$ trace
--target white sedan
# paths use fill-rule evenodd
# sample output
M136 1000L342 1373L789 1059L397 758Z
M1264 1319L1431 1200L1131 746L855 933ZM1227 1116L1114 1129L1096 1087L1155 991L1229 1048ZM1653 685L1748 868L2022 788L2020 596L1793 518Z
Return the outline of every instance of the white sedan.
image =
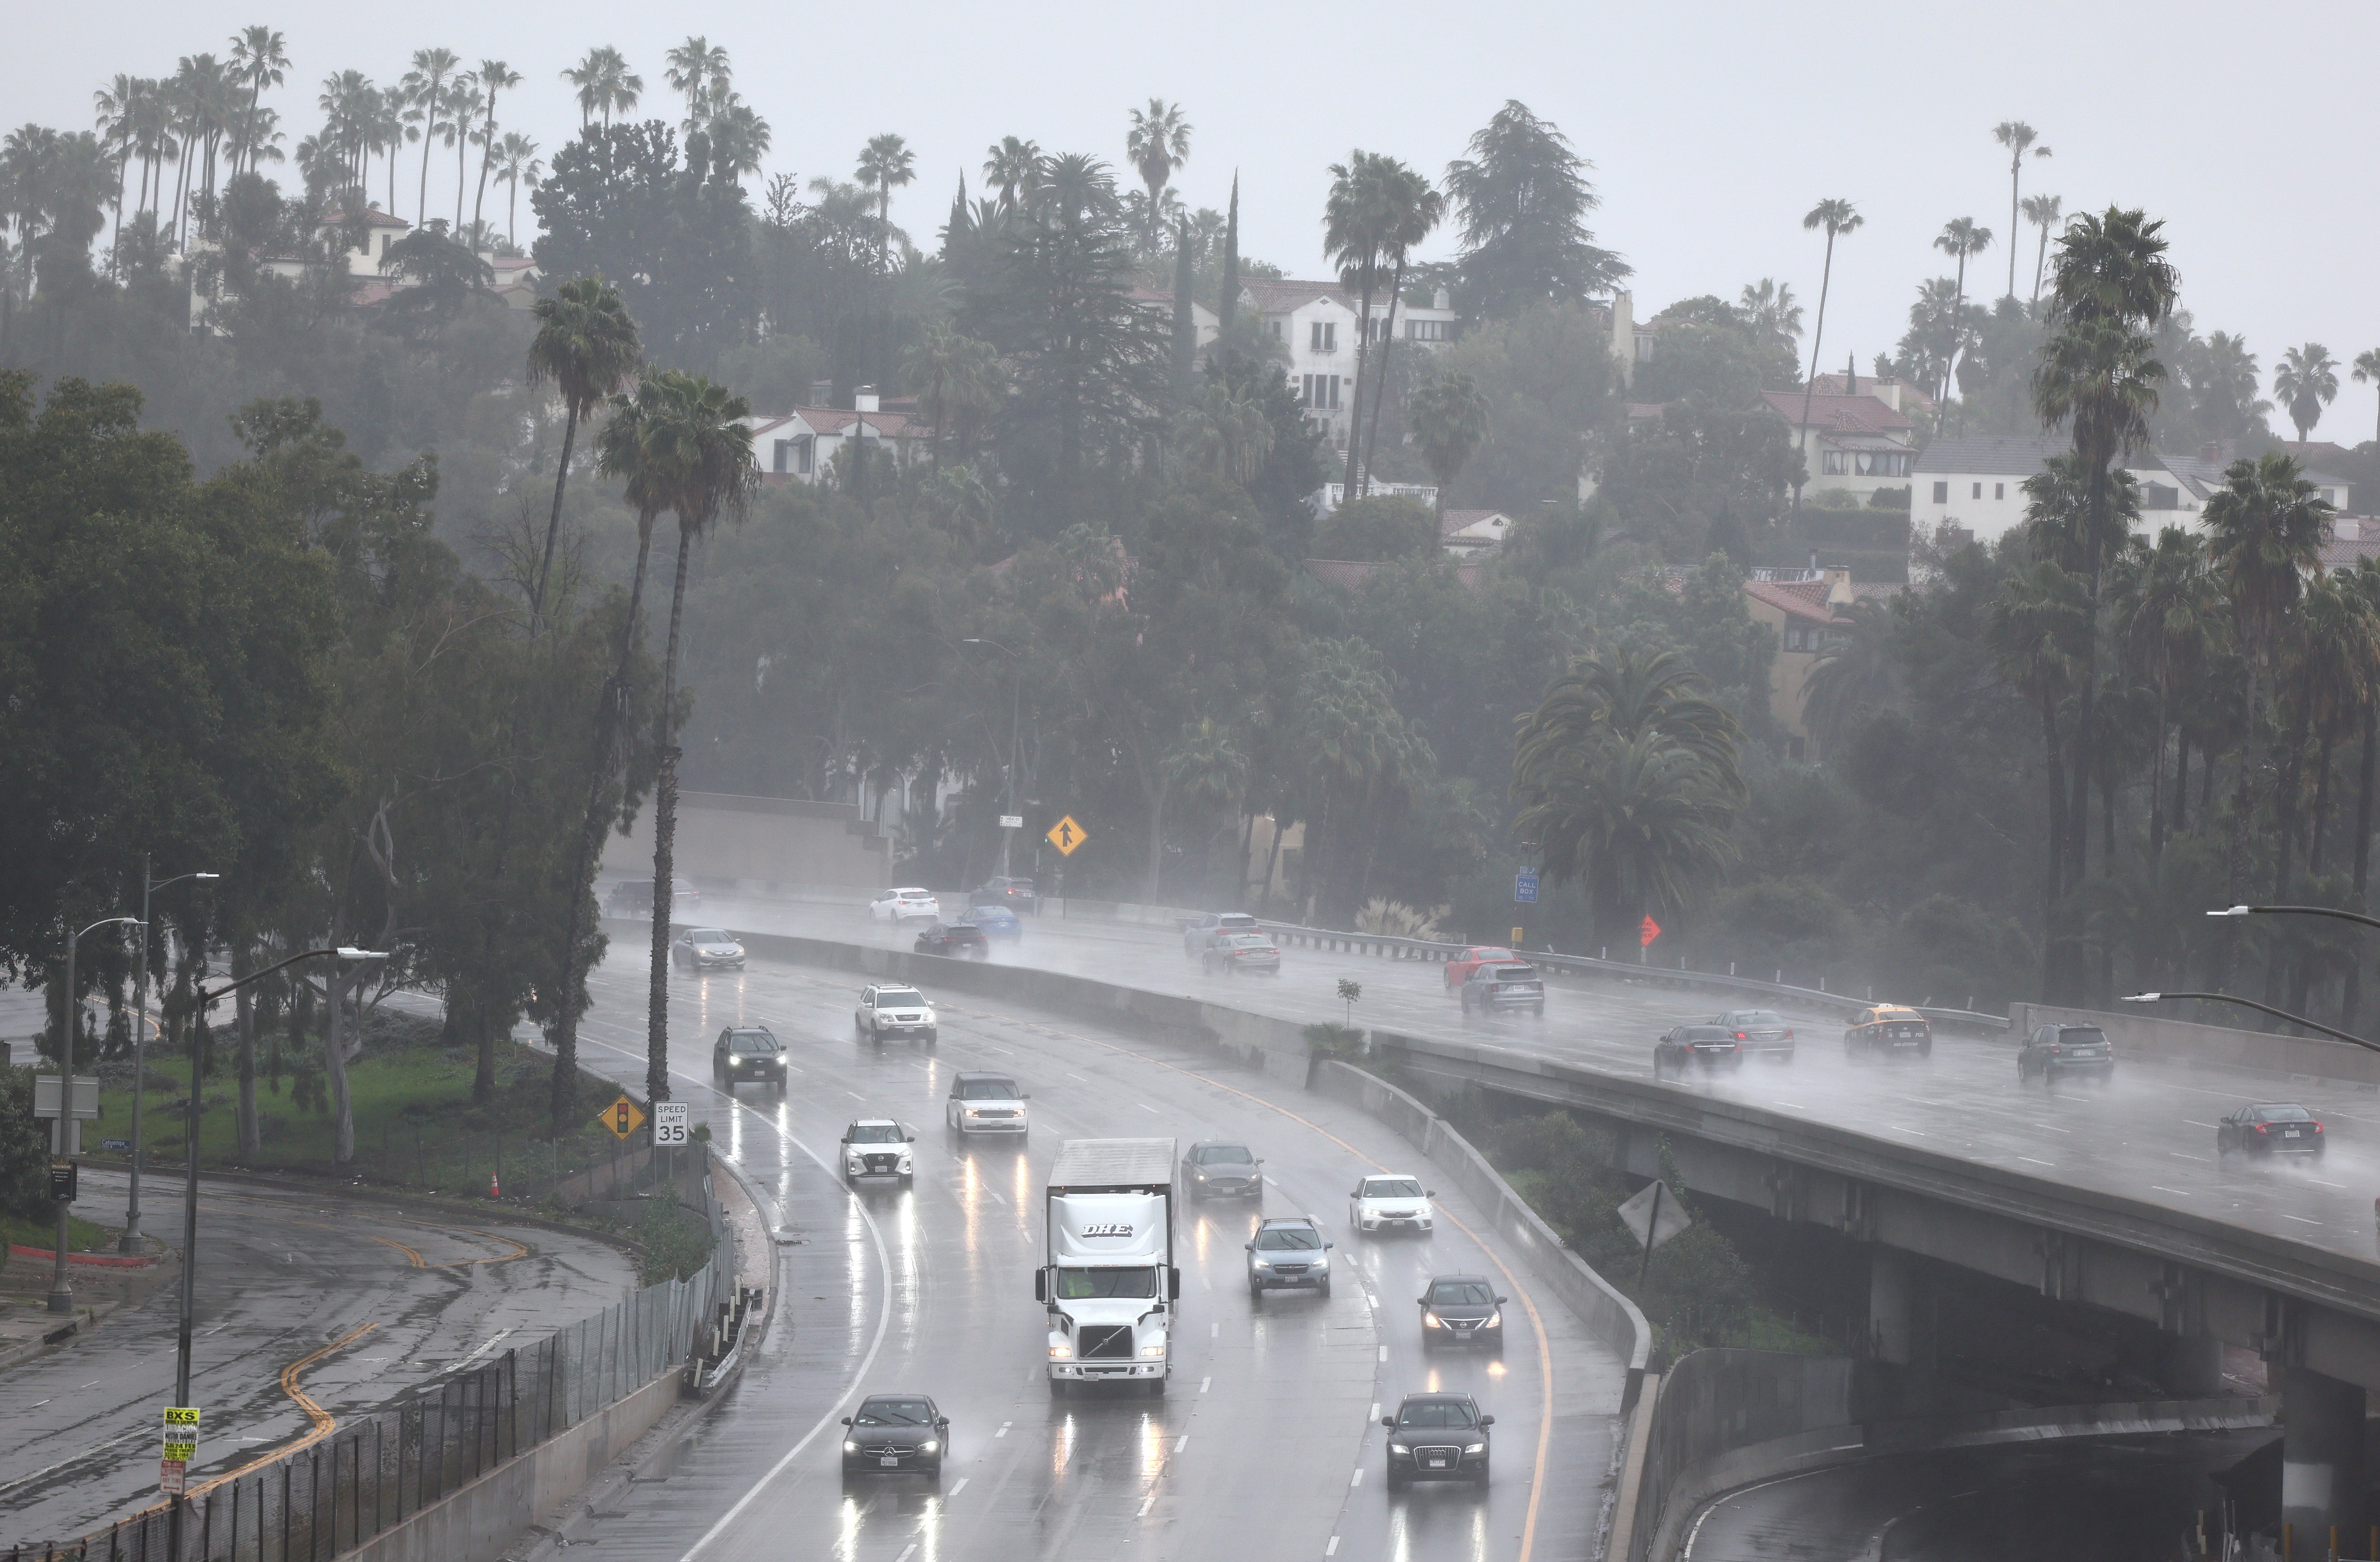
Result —
M1361 1233L1398 1230L1429 1233L1434 1228L1433 1190L1426 1190L1418 1178L1401 1174L1365 1176L1350 1194L1350 1226Z
M925 888L893 888L879 892L869 904L868 910L871 920L896 926L910 920L941 921L941 915L939 899Z

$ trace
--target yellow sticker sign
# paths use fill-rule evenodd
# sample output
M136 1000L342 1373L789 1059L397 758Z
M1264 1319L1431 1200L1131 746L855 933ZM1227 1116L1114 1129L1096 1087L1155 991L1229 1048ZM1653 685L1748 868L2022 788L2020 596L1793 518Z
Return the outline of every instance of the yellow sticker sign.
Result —
M185 1465L194 1457L202 1411L197 1407L165 1407L163 1412L162 1459L169 1465Z
M1064 855L1069 856L1087 840L1087 833L1070 815L1062 817L1046 832L1046 839Z
M624 1093L599 1114L599 1122L619 1139L625 1140L646 1121L644 1112Z

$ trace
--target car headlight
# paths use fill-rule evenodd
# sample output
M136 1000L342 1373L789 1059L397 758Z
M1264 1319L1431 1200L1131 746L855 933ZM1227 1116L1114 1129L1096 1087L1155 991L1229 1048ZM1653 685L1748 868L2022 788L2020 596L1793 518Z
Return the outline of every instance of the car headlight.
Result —
M1483 1441L1467 1444L1463 1452L1473 1455L1481 1454L1487 1451L1487 1444Z
M731 1054L728 1060L732 1067L741 1067L746 1061L746 1058L742 1055Z
M980 1117L981 1113L979 1108L972 1107L965 1108L965 1115L971 1117Z
M1269 1269L1272 1265L1271 1260L1259 1257L1253 1260L1253 1266L1258 1269Z
M1444 1326L1437 1314L1426 1311L1423 1316L1424 1326L1428 1328L1440 1328Z
M1410 1455L1410 1447L1403 1443L1390 1442L1388 1447L1390 1453L1401 1456Z
M1483 1326L1489 1328L1500 1328L1503 1322L1500 1309L1489 1315Z
M937 1023L937 1013L929 1009L922 1014L918 1023L929 1025Z
M929 1454L937 1453L940 1449L941 1446L937 1439L928 1439L921 1442L918 1446L918 1449L921 1453Z
M1052 1360L1070 1360L1072 1356L1071 1345L1062 1342L1052 1342L1048 1348L1049 1358Z
M1205 1171L1201 1170L1193 1173L1195 1181L1208 1181L1208 1175Z
M860 1451L860 1445L856 1440L846 1439L844 1444L844 1452L848 1453L856 1453Z
M913 1163L909 1157L904 1156L898 1163L898 1171L902 1174L910 1174L913 1170Z
M1167 1352L1168 1346L1161 1340L1158 1343L1141 1346L1140 1354L1147 1358L1162 1358Z

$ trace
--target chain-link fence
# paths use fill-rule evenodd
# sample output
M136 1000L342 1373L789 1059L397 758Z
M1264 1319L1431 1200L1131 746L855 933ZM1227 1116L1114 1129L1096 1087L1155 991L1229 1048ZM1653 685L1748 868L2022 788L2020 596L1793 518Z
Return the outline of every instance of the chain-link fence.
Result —
M14 1562L313 1562L336 1556L427 1508L483 1473L649 1384L660 1374L720 1355L719 1335L736 1296L734 1250L707 1177L695 1193L714 1241L710 1258L690 1279L664 1279L538 1342L424 1384L406 1401L309 1437L291 1449L193 1484L186 1495L79 1539L14 1546L6 1555Z

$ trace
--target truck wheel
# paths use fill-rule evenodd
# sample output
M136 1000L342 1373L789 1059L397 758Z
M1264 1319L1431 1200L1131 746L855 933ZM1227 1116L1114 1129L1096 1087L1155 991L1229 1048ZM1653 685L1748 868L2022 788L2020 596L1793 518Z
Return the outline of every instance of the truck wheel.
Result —
M1160 1399L1166 1396L1168 1380L1161 1376L1148 1383L1148 1393L1150 1398Z
M1050 1378L1049 1383L1050 1397L1054 1399L1062 1399L1067 1396L1068 1385L1066 1381L1059 1378Z

